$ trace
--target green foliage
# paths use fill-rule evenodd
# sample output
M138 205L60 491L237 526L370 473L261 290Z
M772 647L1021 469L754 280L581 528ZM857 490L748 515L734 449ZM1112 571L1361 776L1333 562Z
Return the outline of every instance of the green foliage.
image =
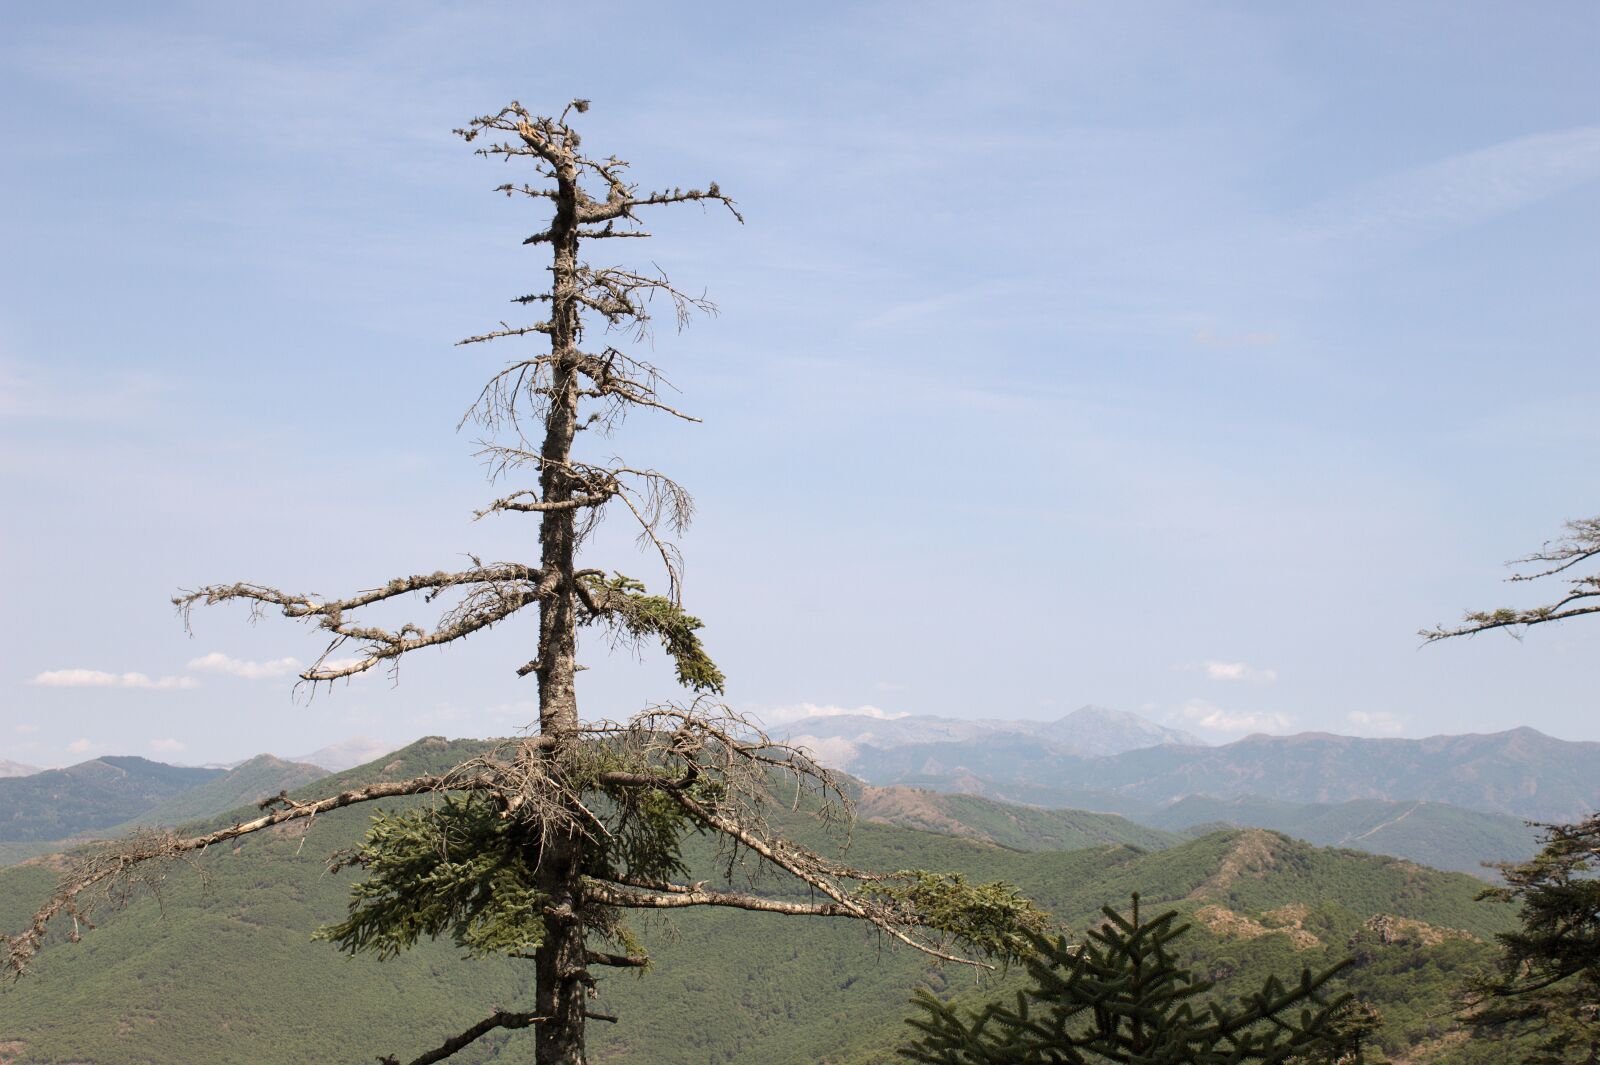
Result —
M1600 879L1595 876L1595 856L1600 853L1600 814L1573 825L1550 826L1545 846L1530 862L1505 869L1506 887L1485 892L1492 897L1521 903L1520 926L1497 937L1503 950L1493 977L1475 982L1479 998L1472 1018L1479 1035L1491 1039L1507 1033L1538 1032L1536 1051L1526 1060L1539 1063L1593 1062L1600 1057Z
M419 939L446 936L475 956L530 952L544 940L545 928L542 911L547 898L534 889L530 853L537 855L513 819L503 818L489 803L475 795L396 813L378 813L355 860L366 869L368 876L353 887L349 917L315 933L351 953L370 951L385 959L412 947Z
M1244 1062L1281 1063L1333 1045L1333 1024L1348 1005L1348 996L1330 995L1325 988L1343 965L1315 974L1305 968L1298 982L1287 986L1274 977L1231 1007L1209 997L1213 985L1183 966L1171 948L1188 929L1173 910L1143 921L1136 893L1128 917L1108 906L1101 911L1107 920L1080 944L1035 937L1037 956L1025 962L1032 984L1016 993L1013 1007L995 1003L968 1017L923 990L914 1002L926 1015L908 1020L923 1036L901 1049L902 1056L927 1065L1086 1065L1096 1062L1136 1062L1142 1065L1236 1065Z
M42 952L37 977L0 991L0 1040L26 1043L15 1065L115 1062L119 1065L297 1065L309 1061L370 1061L375 1053L434 1045L491 1005L527 1010L530 962L500 956L461 966L451 940L427 941L387 961L306 946L312 930L346 918L350 884L324 872L327 853L359 846L371 823L354 808L319 816L309 836L296 829L251 836L240 848L215 848L194 860L201 876L173 874L157 899L140 899L125 914L101 909L98 929L75 946ZM1187 912L1214 902L1254 916L1291 902L1309 905L1305 926L1322 944L1303 950L1278 933L1244 941L1196 925L1179 943L1183 965L1216 981L1219 996L1247 995L1252 975L1323 967L1355 952L1359 959L1338 981L1382 1013L1381 1047L1389 1054L1439 1065L1496 1065L1523 1060L1521 1042L1462 1038L1451 1017L1452 995L1466 974L1491 963L1496 948L1478 940L1382 942L1362 925L1379 911L1468 930L1485 939L1516 924L1511 906L1475 900L1482 882L1354 852L1321 850L1263 833L1223 833L1152 854L1121 846L1023 853L973 839L858 822L847 854L852 865L882 869L936 869L962 873L969 881L1004 880L1072 928L1089 925L1102 904L1141 889L1147 902ZM597 1008L621 1019L591 1030L591 1060L604 1065L820 1065L886 1065L904 1038L903 1004L918 986L968 1010L1025 985L1023 969L984 978L893 948L855 921L764 917L704 909L645 919L635 932L656 963L648 981L631 971L599 972ZM494 749L494 742L429 739L316 785L318 793L445 769ZM687 880L803 899L805 889L774 875L751 881L744 867L730 868L710 838L691 834L681 848ZM56 879L50 866L0 868L0 928L18 927ZM781 810L770 815L784 836L824 849L829 839L815 820ZM514 1058L517 1035L492 1036L452 1060L468 1065ZM296 996L291 1024L263 987L337 987L341 994ZM1266 855L1226 885L1215 874L1254 839ZM422 807L422 800L398 800L385 805L397 811Z
M971 885L960 873L934 873L923 870L909 870L863 884L861 894L890 901L918 915L919 923L950 936L988 956L1019 960L1031 952L1032 942L1048 928L1048 918L1013 886L1003 881Z
M708 655L697 633L704 625L700 619L688 614L676 603L665 597L646 594L644 583L618 574L614 578L582 577L595 602L601 605L600 618L633 639L656 638L674 661L678 682L696 692L723 693L726 677Z

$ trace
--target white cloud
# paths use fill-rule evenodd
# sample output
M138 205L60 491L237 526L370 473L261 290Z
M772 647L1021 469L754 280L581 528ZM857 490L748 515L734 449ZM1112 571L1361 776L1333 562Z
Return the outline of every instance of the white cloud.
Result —
M1275 670L1257 668L1241 662L1207 661L1200 667L1209 679L1220 681L1233 682L1272 683L1278 678Z
M891 712L869 705L847 707L802 703L790 706L774 708L760 712L756 716L763 722L769 724L784 724L809 718L854 715L864 716L882 720L892 720L909 716L908 712Z
M149 744L150 748L157 752L170 754L183 752L187 748L184 743L172 738L152 739Z
M14 725L14 732L20 735L34 735L40 731L39 724L25 723Z
M69 743L66 748L70 753L79 754L88 752L94 744L88 738L80 738Z
M1213 731L1227 733L1242 733L1286 730L1290 725L1292 720L1284 714L1270 712L1228 711L1204 699L1191 699L1180 708L1179 717L1194 726Z
M190 677L165 676L156 678L137 672L128 672L117 674L104 671L78 668L40 672L29 682L33 685L44 687L79 688L88 687L103 688L156 689L193 689L199 687L199 682Z
M855 743L841 737L798 736L791 739L791 743L810 752L813 757L822 764L842 768L847 768L860 751Z
M283 677L296 674L302 669L302 663L291 656L262 662L237 659L216 651L191 660L186 667L190 670L219 673L251 680Z
M1355 729L1368 733L1375 733L1381 735L1398 735L1405 730L1405 722L1395 715L1380 711L1375 712L1353 711L1346 716L1348 721Z
M1318 207L1307 217L1312 232L1324 239L1425 239L1460 228L1478 224L1600 178L1600 126L1585 126L1533 134L1449 157L1380 179Z

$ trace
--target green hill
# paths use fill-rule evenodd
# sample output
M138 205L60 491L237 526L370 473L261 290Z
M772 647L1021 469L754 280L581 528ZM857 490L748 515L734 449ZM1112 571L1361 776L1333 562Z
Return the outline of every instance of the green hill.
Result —
M435 943L389 962L347 957L307 939L312 929L342 914L350 879L325 874L323 858L360 838L367 816L351 809L319 818L309 837L297 829L262 834L173 870L157 899L142 898L122 912L106 913L80 944L56 943L43 954L36 975L0 993L0 1046L16 1047L10 1065L227 1065L370 1060L379 1053L414 1054L496 1007L525 1007L526 962L461 963L451 947ZM1388 914L1386 928L1450 928L1467 933L1362 947L1373 956L1356 977L1389 1017L1396 1048L1429 1038L1452 974L1490 951L1481 940L1510 924L1504 907L1474 901L1479 882L1357 852L1318 849L1262 830L1220 833L1153 852L1126 845L1028 853L979 840L866 822L856 825L849 856L853 864L890 868L927 867L1013 881L1068 924L1082 927L1104 902L1121 903L1132 890L1205 917L1194 947L1206 967L1254 972L1263 964L1320 964L1375 938L1367 923ZM640 928L657 961L654 972L604 976L599 1001L621 1021L592 1028L597 1061L665 1065L713 1062L815 1063L856 1061L899 1038L909 990L920 984L954 995L975 987L966 971L931 968L921 956L893 950L850 921L694 912ZM483 749L483 742L426 740L376 763L317 783L317 793L356 781L436 770ZM0 870L0 927L17 927L54 880L48 862ZM488 1062L499 1044L488 1039L457 1061ZM694 854L706 877L718 876L711 853ZM1297 936L1276 928L1298 920Z
M10 810L0 804L0 816L9 813L19 824L64 826L79 825L76 836L0 841L0 867L81 845L89 840L116 838L142 827L171 826L212 817L250 805L284 790L292 790L327 776L327 771L315 765L282 761L270 755L260 755L228 771L204 770L199 783L183 787L191 776L168 777L180 787L152 806L143 806L121 823L104 824L108 817L126 815L129 806L141 806L152 794L129 787L92 789L84 786L84 778L97 779L91 771L75 772L96 765L93 761L63 772L73 776L71 787L35 788L12 797ZM49 808L55 796L65 794L65 802L76 807L78 812L65 811L57 818ZM155 763L144 764L188 775L189 770ZM98 759L102 764L111 761L142 763L143 759Z
M863 820L985 840L1019 850L1070 850L1106 844L1125 844L1146 850L1162 849L1184 841L1185 835L1142 825L1123 816L1068 809L1048 809L1002 802L968 794L952 794L901 786L879 788L864 784L855 791L858 817Z
M1340 846L1409 859L1434 868L1487 876L1486 863L1527 861L1538 849L1539 830L1511 816L1467 810L1441 803L1358 800L1337 804L1294 803L1251 796L1228 801L1194 796L1137 818L1142 823L1177 832L1202 824L1268 828L1320 845Z
M219 769L177 767L136 757L106 756L63 769L49 770L27 776L0 778L0 842L23 842L61 840L102 832L225 773Z
M118 826L112 834L142 826L174 826L212 817L239 807L251 806L284 790L292 791L328 776L327 770L312 764L285 761L267 753L250 759L231 770L174 796L162 803L140 813L124 825Z

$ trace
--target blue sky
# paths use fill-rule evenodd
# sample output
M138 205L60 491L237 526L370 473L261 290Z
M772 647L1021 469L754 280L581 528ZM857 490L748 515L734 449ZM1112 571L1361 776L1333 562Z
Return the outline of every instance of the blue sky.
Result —
M483 379L514 352L450 344L509 315L506 299L539 286L541 260L518 243L542 225L526 205L488 194L506 169L473 157L449 130L514 98L540 110L587 96L586 147L630 158L643 185L721 182L749 222L691 209L658 215L641 258L717 299L722 313L652 345L703 427L634 419L609 449L673 473L698 495L686 590L740 708L775 716L834 706L966 716L1053 717L1090 702L1136 711L1222 741L1256 729L1415 736L1531 725L1565 738L1600 739L1600 628L1579 626L1421 648L1415 631L1473 607L1532 602L1499 567L1597 507L1600 201L1600 8L1571 4L899 4L802 5L282 4L266 7L60 4L12 11L0 52L0 280L0 647L0 758L54 765L114 751L189 761L300 753L348 736L502 735L529 719L531 620L305 702L284 674L322 645L287 622L213 610L187 636L167 601L178 588L245 578L328 595L460 561L535 557L531 522L470 520L493 491L455 422ZM662 661L587 646L586 712L614 717L678 694ZM591 563L656 577L619 520L592 542Z

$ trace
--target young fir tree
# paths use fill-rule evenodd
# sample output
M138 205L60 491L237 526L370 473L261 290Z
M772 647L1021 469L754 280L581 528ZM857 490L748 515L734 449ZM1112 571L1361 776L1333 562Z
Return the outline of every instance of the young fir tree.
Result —
M1521 903L1520 928L1497 936L1502 951L1495 971L1471 983L1467 1018L1480 1038L1502 1038L1509 1035L1532 1035L1533 1050L1523 1060L1539 1065L1600 1064L1600 880L1595 877L1600 860L1600 814L1574 824L1546 826L1545 847L1529 862L1501 867L1506 883L1484 894Z
M1506 883L1483 894L1521 903L1520 929L1497 936L1502 950L1496 971L1470 983L1467 1016L1479 1038L1529 1036L1535 1049L1528 1062L1600 1064L1600 879L1595 878L1600 857L1600 812L1568 825L1545 825L1545 845L1530 862L1500 867ZM1507 608L1466 614L1461 625L1422 631L1429 642L1501 628L1518 636L1529 627L1600 612L1600 573L1582 568L1600 558L1600 517L1568 522L1566 535L1512 565L1529 567L1509 578L1516 583L1561 576L1567 588L1555 602L1530 608Z
M1145 921L1136 894L1128 915L1105 907L1106 922L1081 944L1035 936L1036 954L1025 961L1030 985L1016 993L1013 1004L995 1003L967 1016L923 990L914 1002L924 1013L907 1021L922 1035L898 1051L904 1057L924 1065L1214 1065L1363 1060L1361 1038L1347 1022L1352 1003L1348 995L1329 996L1325 986L1344 966L1315 975L1307 970L1290 986L1272 978L1232 1007L1216 1000L1212 985L1180 964L1172 946L1188 929L1172 910Z
M698 637L701 623L680 606L678 557L668 538L691 514L689 495L660 471L580 455L579 440L607 435L638 408L695 421L666 403L658 370L623 347L644 337L653 305L672 309L680 322L707 303L681 294L662 276L587 262L580 253L587 242L646 237L637 220L647 209L687 203L735 205L716 185L642 193L627 180L627 162L586 153L568 117L588 108L580 99L552 120L514 104L456 131L479 152L521 167L525 179L496 190L548 209L548 224L522 243L550 251L543 285L513 302L541 310L534 320L470 337L464 344L503 340L528 346L486 384L470 414L492 435L486 446L497 474L528 479L480 513L536 518L540 557L398 578L374 589L330 600L247 583L206 587L177 598L178 607L243 601L256 613L274 610L328 634L327 648L301 678L315 686L390 665L414 650L448 645L536 608L539 632L532 658L515 670L537 684L538 720L531 736L441 774L358 788L310 802L272 801L255 820L197 837L149 836L100 850L83 860L21 934L6 939L4 961L20 974L59 916L77 925L92 897L125 887L142 869L268 828L348 806L414 795L433 799L377 814L360 853L339 862L363 868L346 920L319 933L346 950L395 954L425 937L448 937L472 955L506 955L531 961L535 1007L528 1012L497 1011L419 1057L413 1065L442 1060L491 1030L533 1028L533 1060L544 1065L578 1065L585 1060L585 1022L595 1014L596 966L641 967L647 961L624 921L628 911L701 906L862 921L889 939L944 960L983 965L982 956L1015 957L1044 926L1042 916L1005 884L978 885L924 871L878 873L855 869L779 836L761 811L781 786L826 814L848 804L836 782L801 751L772 743L757 728L711 700L725 681ZM695 702L657 706L622 724L585 724L575 685L579 629L599 630L613 638L659 641ZM637 580L577 561L584 535L611 506L629 513L666 568L667 593L654 595ZM690 832L721 840L725 859L767 866L779 875L769 894L689 882L679 841ZM368 609L416 595L451 603L434 625L384 626Z

